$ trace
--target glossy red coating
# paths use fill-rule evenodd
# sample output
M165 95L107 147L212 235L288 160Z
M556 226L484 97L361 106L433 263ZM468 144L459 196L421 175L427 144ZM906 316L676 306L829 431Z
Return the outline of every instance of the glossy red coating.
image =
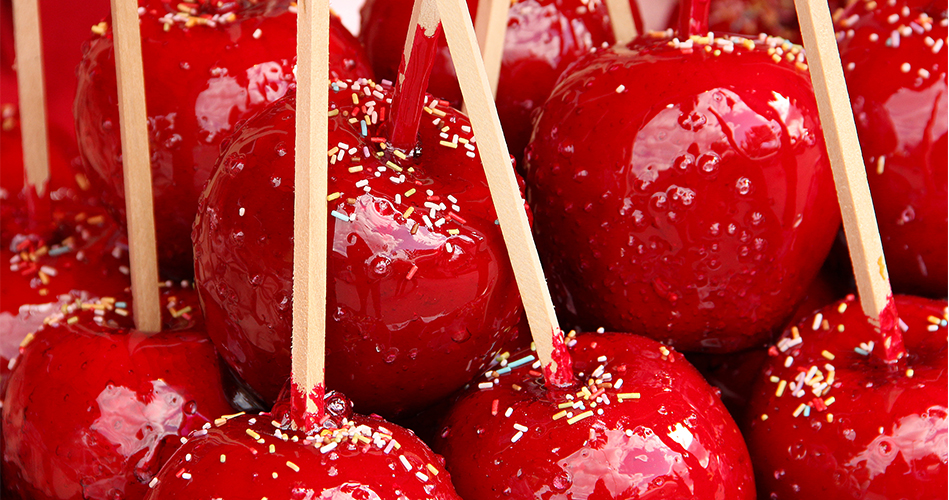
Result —
M281 8L260 15L255 9L228 11L237 4L225 3L220 12L205 2L192 14L179 13L180 21L174 21L172 12L178 12L177 3L151 0L141 18L142 43L150 139L160 268L163 276L186 278L194 273L190 234L200 192L210 176L222 144L240 120L244 120L283 95L294 83L296 15ZM94 36L79 68L79 85L75 107L79 145L86 174L121 223L125 221L124 183L121 169L120 136L111 28L101 36ZM334 15L331 24L331 75L342 77L370 76L361 47ZM219 16L215 27L195 21L205 14Z
M879 336L868 324L855 298L850 296L799 321L782 335L756 383L749 409L746 436L755 467L758 487L764 497L776 500L805 498L848 499L921 499L947 498L947 440L949 429L947 418L947 302L908 296L896 296L908 357L898 365L886 365L867 352Z
M377 417L352 414L351 407L340 401L341 395L330 393L327 397L328 418L319 434L308 434L291 429L288 418L275 408L274 414L263 413L218 419L210 429L194 433L166 464L146 498L150 500L182 498L242 498L350 500L355 499L397 500L407 499L459 500L440 456L436 455L410 431Z
M384 100L391 96L391 87L360 82L335 82L330 91L330 140L332 159L329 167L328 272L326 348L326 389L344 391L360 411L386 415L411 414L462 387L485 367L520 318L521 304L483 172L467 118L441 103L423 114L418 145L405 160L383 146L390 109ZM263 399L272 402L290 374L293 174L295 100L288 96L248 122L223 150L219 166L202 198L194 232L196 277L211 337L235 372ZM376 118L366 127L365 112Z
M77 299L86 300L102 297L115 297L124 295L129 286L127 243L112 220L101 210L90 209L90 212L66 213L54 212L57 218L55 230L49 240L34 234L16 234L8 245L0 249L0 323L0 398L10 372L9 363L20 351L20 343L28 334L36 331L50 315L60 312L63 305L71 303Z
M149 335L131 329L131 319L107 308L102 316L74 305L60 321L40 329L26 347L11 376L2 411L2 429L4 440L2 476L5 493L32 499L142 499L148 483L187 434L230 409L223 392L217 354L202 327L193 290L166 290L164 295L166 331ZM101 324L93 320L101 316Z
M530 137L532 113L546 100L557 78L573 61L593 48L614 43L613 37L604 3L581 0L515 0L510 7L497 95L497 107L510 152L519 160ZM363 8L360 36L377 76L395 81L402 54L413 5L412 0L368 0ZM462 97L445 40L442 35L428 91L460 108ZM472 19L477 11L477 0L469 0L468 4Z
M528 200L535 217L534 232L562 326L632 332L667 341L683 350L731 352L762 343L790 317L827 254L840 223L831 170L825 152L813 92L798 47L788 45L779 64L766 53L783 40L724 39L713 44L699 37L678 43L654 33L628 45L601 50L580 60L560 82L540 113L526 157Z
M946 47L947 39L946 2L903 0L893 3L860 1L854 3L839 17L836 26L841 54L889 272L895 292L943 298L949 291L949 258L947 239L949 232L949 196L947 192L947 166L949 162L949 127Z
M753 37L763 33L773 36L779 36L798 44L802 43L799 25L793 0L712 0L710 3L708 29L718 35L739 34ZM671 28L678 28L681 22L678 4L670 13L666 27ZM845 3L839 0L829 0L831 13Z
M548 390L534 370L531 350L514 353L506 362L515 368L508 374L501 374L492 388L471 387L451 409L435 449L444 456L459 493L467 500L519 498L558 499L755 499L750 460L737 427L714 392L682 355L640 335L610 334L582 334L569 342L579 383L569 388ZM497 399L497 416L491 413Z

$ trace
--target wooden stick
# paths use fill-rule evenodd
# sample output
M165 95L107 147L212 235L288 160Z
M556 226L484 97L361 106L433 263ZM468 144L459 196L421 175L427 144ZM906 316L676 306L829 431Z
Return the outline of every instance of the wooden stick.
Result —
M324 416L324 364L326 309L327 236L328 142L329 25L330 13L328 0L305 0L298 2L298 40L294 218L292 362L292 386L291 415L293 423L309 432L317 428Z
M33 189L40 200L45 198L49 176L49 161L45 90L45 86L38 0L13 0L13 12L20 122L26 183Z
M492 93L496 97L498 84L502 61L510 2L506 0L480 0L475 20L475 30L485 68Z
M145 332L156 332L161 330L161 312L159 300L157 254L154 219L150 154L138 8L138 3L125 0L112 0L113 31L115 52L121 132L126 207L133 302L133 311L136 328Z
M570 384L573 379L571 364L562 337L528 222L492 94L466 5L465 0L436 0L465 101L469 103L470 118L505 242L528 318L538 357L545 369L547 383L560 386Z
M417 142L418 129L421 119L425 94L437 53L438 40L441 30L437 9L433 1L415 0L412 16L408 29L403 55L395 87L390 119L391 127L389 134L389 142L393 147L403 150L413 149Z
M630 41L638 36L631 5L629 0L606 0L607 9L610 17L614 37L617 43L625 43Z
M881 330L882 342L874 352L886 362L894 362L905 355L901 334L897 326L897 319L880 237L866 175L865 168L855 126L828 5L823 0L795 0L796 6L826 142L830 158L862 308L872 325Z

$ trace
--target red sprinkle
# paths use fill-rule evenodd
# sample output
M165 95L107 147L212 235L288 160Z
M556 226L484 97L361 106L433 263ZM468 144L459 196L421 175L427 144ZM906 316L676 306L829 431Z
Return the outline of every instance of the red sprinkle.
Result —
M492 408L491 410L492 416L497 416L498 412L499 399L494 399L492 403Z

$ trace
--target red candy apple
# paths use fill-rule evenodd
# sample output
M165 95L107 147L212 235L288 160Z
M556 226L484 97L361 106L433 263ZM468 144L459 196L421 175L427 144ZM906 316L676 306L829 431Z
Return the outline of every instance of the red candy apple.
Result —
M519 159L530 138L532 112L546 100L558 76L577 58L594 48L615 43L604 3L581 0L517 0L510 3L502 63L497 93L497 107L510 152ZM413 0L370 0L363 6L360 36L377 75L394 80L399 68L405 37L411 16ZM456 108L461 104L461 93L443 36L428 89L431 93L448 99ZM468 4L472 18L477 11L478 1L470 0Z
M827 254L840 223L830 166L826 155L814 97L801 49L780 39L710 38L695 35L681 40L653 32L627 45L601 50L581 59L560 81L540 113L526 157L528 200L535 217L535 236L562 322L589 330L599 327L641 334L670 342L682 350L735 351L764 342L794 310ZM692 16L691 30L703 30L701 19Z
M330 392L325 398L328 417L317 434L308 434L291 428L285 410L217 419L214 426L192 433L153 481L147 499L154 500L176 498L264 498L277 499L332 498L393 500L410 499L459 500L441 458L436 455L411 432L377 417L352 414L350 403L341 394ZM289 404L277 405L286 410Z
M140 15L154 191L159 258L163 275L189 277L192 273L191 227L196 213L198 195L211 174L222 143L238 123L285 94L294 81L296 15L278 7L262 14L240 2L187 4L151 0ZM106 21L101 35L93 39L79 69L79 85L75 108L80 149L87 176L123 223L125 210L114 55L110 21ZM369 76L359 43L334 18L331 24L331 74L340 77ZM182 13L181 4L194 10Z
M486 366L520 317L521 305L468 119L456 111L429 100L414 149L404 153L384 143L391 88L362 81L333 83L330 93L329 245L326 347L327 386L345 392L361 411L393 416L415 412L460 388ZM245 124L223 150L219 166L201 200L194 233L196 278L211 336L231 367L262 399L272 402L290 373L293 173L295 99L281 100Z
M3 403L2 430L5 442L2 458L4 491L30 499L87 499L142 498L150 481L185 436L230 409L221 387L221 374L215 349L203 331L193 290L168 288L164 293L166 331L150 335L131 329L128 305L120 299L72 305L29 340L13 371Z
M879 334L869 326L853 295L804 318L781 336L757 382L750 404L746 437L755 466L758 488L764 497L776 500L805 498L920 499L946 498L947 494L947 433L947 303L906 296L895 297L908 358L889 366L870 355Z
M445 457L459 493L467 500L518 498L643 498L658 499L703 498L754 499L755 493L750 461L738 429L713 390L680 354L650 339L628 334L585 334L568 341L578 382L567 388L545 388L533 354L527 349L509 357L504 367L496 367L460 398L446 419L435 449Z
M854 3L837 18L838 40L873 198L874 207L895 292L945 298L948 288L947 228L949 224L949 198L947 194L947 167L949 160L946 58L947 28L946 2L903 0L893 2L861 0Z

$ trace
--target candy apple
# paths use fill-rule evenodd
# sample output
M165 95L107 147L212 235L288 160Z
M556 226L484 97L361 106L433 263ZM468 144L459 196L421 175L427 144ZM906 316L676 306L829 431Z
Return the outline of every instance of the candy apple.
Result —
M353 415L350 404L341 394L331 392L326 395L327 417L318 433L307 434L292 427L285 411L289 404L279 404L272 413L230 416L217 419L212 426L192 433L186 443L178 449L152 483L147 499L156 500L170 498L249 498L292 499L315 498L354 498L387 500L410 499L459 500L441 458L435 454L410 431L385 421L377 416Z
M946 54L947 32L946 3L915 0L877 2L860 0L854 3L839 16L836 26L839 45L878 222L894 291L934 297L946 297L949 286L947 231L949 224L949 200L947 196L948 135Z
M247 6L258 2L194 3L187 4L150 0L140 15L154 192L161 273L170 277L191 277L193 270L190 230L195 217L199 193L210 176L222 142L233 131L236 124L285 94L294 83L296 15L279 6L262 13ZM126 221L113 41L109 20L99 25L80 66L75 111L80 152L86 174L121 223ZM334 18L331 23L331 74L340 77L368 76L369 70L357 41ZM181 4L192 10L181 11Z
M910 356L895 364L885 364L872 355L878 334L868 323L853 295L804 318L782 334L756 383L750 403L746 436L755 467L758 487L764 497L778 500L796 498L930 499L947 497L947 401L947 353L946 302L907 296L896 296L904 344Z
M531 350L516 353L463 394L446 419L435 449L443 455L460 495L469 500L516 498L711 498L754 499L755 493L750 461L738 429L716 394L681 354L643 336L612 334L584 334L568 340L578 383L566 388L546 388Z
M521 305L467 117L439 102L428 100L415 147L405 153L384 143L392 88L363 81L333 83L330 93L329 235L326 346L327 387L344 391L360 411L390 416L409 415L460 388L487 365L520 319ZM220 163L201 199L194 232L196 277L211 337L230 366L260 398L272 403L290 372L294 120L296 100L288 96L249 121L235 134L222 152Z
M182 437L230 409L222 389L217 354L203 330L193 290L168 287L163 291L165 331L150 335L132 329L126 298L104 298L94 303L71 304L28 339L14 368L3 403L2 427L5 443L2 458L3 488L9 493L32 499L86 499L143 498L148 483L179 444Z
M577 58L594 48L615 43L604 3L581 0L515 0L510 6L497 94L497 107L510 152L519 160L530 137L532 112L546 100L558 76ZM370 0L364 5L360 35L377 75L394 80L399 69L405 37L412 12L413 0ZM447 99L455 107L461 106L461 93L443 36L428 89L431 93ZM468 5L472 18L477 11L478 0L469 0Z
M588 330L599 328L636 333L667 341L683 350L731 352L762 343L787 320L825 259L840 223L830 166L825 150L814 97L802 49L781 39L691 36L673 38L671 33L650 33L626 45L598 51L580 59L561 79L539 114L526 156L528 200L535 217L534 232L562 323ZM701 14L693 16L682 33L707 33Z

